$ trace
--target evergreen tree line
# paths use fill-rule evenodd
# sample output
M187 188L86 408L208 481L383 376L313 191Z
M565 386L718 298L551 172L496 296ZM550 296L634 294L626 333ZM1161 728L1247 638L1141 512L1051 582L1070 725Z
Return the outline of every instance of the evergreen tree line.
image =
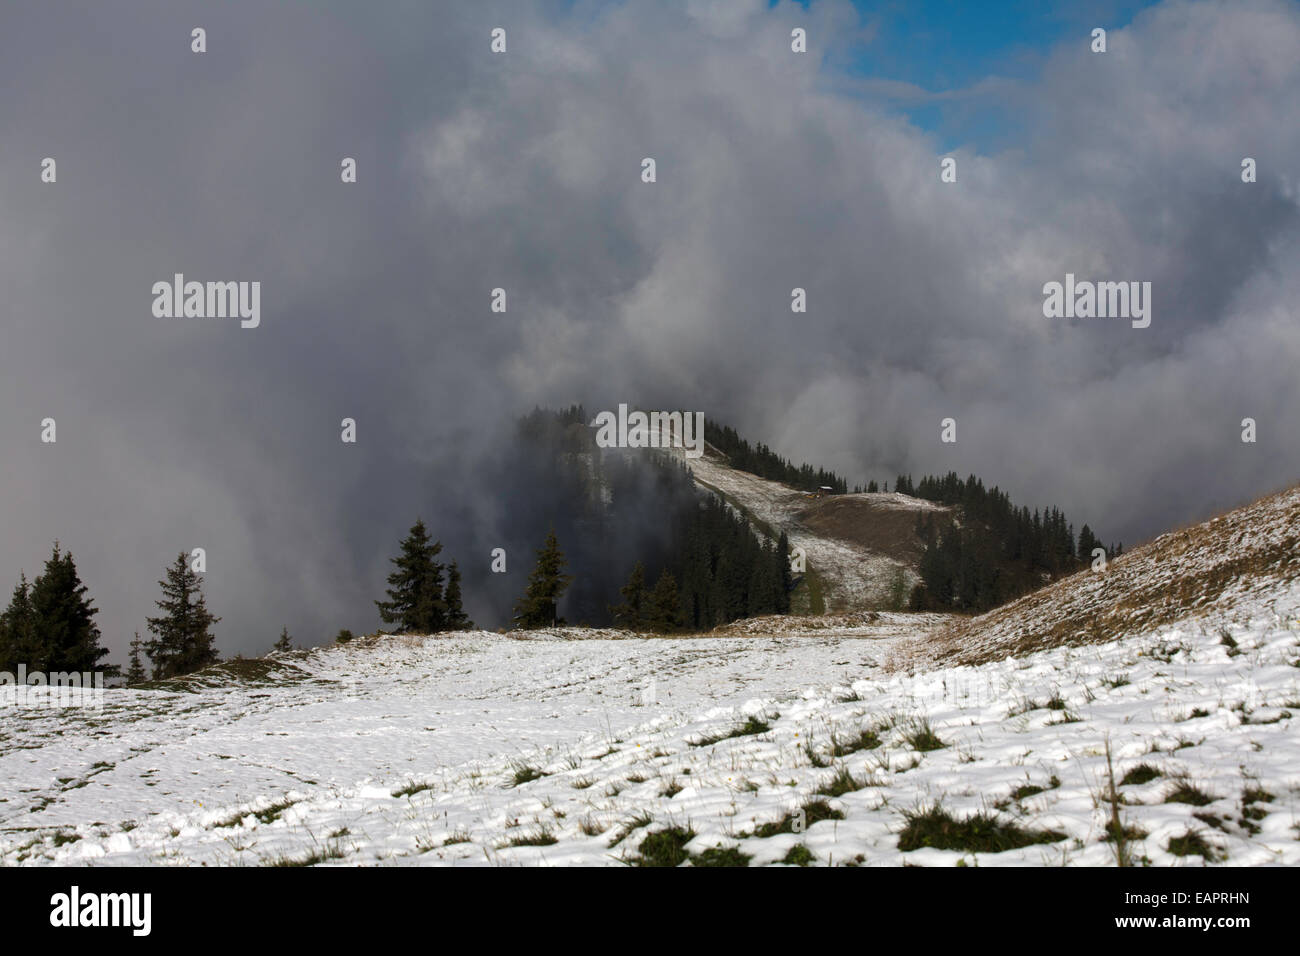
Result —
M460 572L456 560L447 565L435 560L442 549L441 542L431 540L423 521L418 519L400 546L400 555L390 560L394 567L388 578L387 600L375 602L383 622L396 625L393 634L430 634L474 629L474 625L463 609ZM552 529L537 553L537 559L524 593L515 605L514 623L518 628L531 629L562 625L566 622L558 614L558 604L574 577L566 573L567 563ZM352 640L351 632L343 631L338 641ZM281 642L287 642L287 632L283 632Z
M31 672L53 673L98 671L109 677L122 674L118 666L99 663L110 652L100 644L101 633L94 619L98 612L79 576L72 553L61 551L57 541L42 573L29 583L22 573L6 609L0 616L0 670L15 673L21 663ZM163 679L189 673L219 660L210 627L221 620L208 611L198 574L191 569L185 554L181 553L160 582L164 596L156 602L161 614L146 619L152 638L143 642L137 633L131 644L130 664L125 675L127 683L138 683L148 678ZM151 668L147 671L141 655L151 658Z
M1092 560L1093 549L1102 546L1093 531L1085 524L1076 539L1073 528L1059 508L1031 511L1025 506L1017 508L999 487L986 488L973 474L963 481L953 471L944 476L926 476L914 483L910 475L899 475L895 482L895 491L961 509L960 526L947 516L918 515L916 532L925 546L919 568L921 579L909 602L914 610L940 609L980 612L1009 601L1051 579L1080 569ZM1105 549L1109 558L1122 551L1122 545Z
M683 629L707 629L750 614L778 613L789 609L789 542L762 540L745 519L713 495L700 492L683 462L651 450L599 449L582 404L558 410L535 409L520 420L507 459L489 480L511 504L511 555L519 548L518 539L546 540L513 618L515 626L549 626L561 593L566 617L580 624L610 624L665 633ZM831 473L809 469L803 479L807 488L844 483Z
M698 494L687 469L670 456L653 449L603 449L598 447L584 407L576 405L560 410L536 409L517 422L513 440L500 444L496 460L482 469L479 479L506 507L501 525L480 529L479 537L505 549L510 559L505 574L492 573L486 560L466 570L466 588L503 597L524 593L536 550L553 532L561 546L571 579L560 602L564 618L577 625L604 626L612 623L610 609L636 560L656 574L670 564L679 548L677 529L683 516L698 505Z
M731 467L771 480L782 482L804 491L815 492L824 487L828 487L838 494L848 493L846 480L831 471L804 464L798 466L779 455L762 443L752 446L733 429L705 419L705 440L728 457Z
M621 592L622 602L611 609L615 622L628 628L666 633L679 630L705 630L745 617L789 612L792 585L789 543L784 532L776 542L757 536L747 520L710 492L679 517L677 540L680 547L660 573L653 589L649 588L643 563L638 560Z

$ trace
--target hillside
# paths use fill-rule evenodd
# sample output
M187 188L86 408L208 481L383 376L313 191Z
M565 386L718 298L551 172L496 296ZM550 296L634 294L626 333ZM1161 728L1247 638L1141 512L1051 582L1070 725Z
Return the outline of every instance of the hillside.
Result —
M804 550L808 575L804 589L796 594L803 611L838 613L860 611L873 608L894 609L905 607L908 595L918 579L917 568L923 544L914 531L918 514L949 512L947 508L928 501L894 493L848 494L818 498L784 484L732 468L713 446L706 446L704 456L686 461L697 484L717 492L772 535L786 531L792 547Z
M113 690L102 713L0 712L0 865L625 865L1112 865L1120 852L1136 864L1300 865L1300 741L1295 732L1300 634L1300 587L1273 579L1269 589L1250 589L1233 608L1086 648L1059 647L1012 660L904 674L883 667L916 625L942 628L944 620L910 615L771 621L768 635L668 638L576 629L528 634L368 639L207 674L172 691ZM1118 847L1107 789L1113 780L1125 848Z
M1260 610L1260 600L1285 591L1300 580L1300 489L1299 485L1190 528L1172 531L1111 561L1104 572L1082 571L981 616L960 620L936 634L916 640L899 660L909 667L982 663L1058 646L1100 643L1168 624L1214 615L1228 621Z
M1130 551L1103 573L1082 573L978 619L892 613L748 619L706 636L666 637L577 628L524 632L361 638L348 644L224 664L153 689L109 690L102 710L60 710L13 704L14 687L0 689L0 864L415 865L1112 865L1300 865L1300 531L1299 487Z

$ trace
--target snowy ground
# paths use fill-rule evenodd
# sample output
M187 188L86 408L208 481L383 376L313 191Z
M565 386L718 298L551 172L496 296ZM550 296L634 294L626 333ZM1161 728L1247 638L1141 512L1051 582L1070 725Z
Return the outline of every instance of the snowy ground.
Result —
M255 684L200 687L189 693L109 691L106 709L76 714L0 705L0 863L173 864L337 863L371 865L621 864L668 843L701 864L732 847L755 865L800 859L818 864L1111 864L1105 742L1111 740L1122 821L1135 862L1200 865L1206 853L1226 864L1300 864L1300 742L1293 717L1300 703L1300 587L1290 587L1248 616L1237 606L1230 625L1211 616L1110 644L1049 650L1022 659L908 675L881 666L906 638L901 614L798 635L667 639L572 631L525 640L485 633L445 639L391 638L291 655L274 676ZM1002 852L925 848L906 850L909 814L937 806L958 821L987 811L1002 833L1045 840ZM1120 784L1139 768L1149 780Z

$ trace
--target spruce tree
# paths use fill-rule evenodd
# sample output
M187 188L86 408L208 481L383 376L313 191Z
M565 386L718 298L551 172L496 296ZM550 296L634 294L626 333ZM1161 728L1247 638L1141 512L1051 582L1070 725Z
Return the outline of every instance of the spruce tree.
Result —
M0 669L16 675L19 664L25 664L29 671L45 671L45 661L36 628L36 618L31 600L31 585L22 573L19 584L15 586L9 605L0 617Z
M96 669L100 659L108 655L108 650L99 645L100 632L94 621L97 610L89 598L87 588L80 579L71 552L62 553L56 540L51 556L46 562L43 573L33 582L31 589L31 605L35 620L36 639L44 659L42 670L49 672L88 672ZM116 667L98 668L106 673L116 673Z
M650 598L647 618L650 628L657 633L667 633L679 629L681 621L678 590L675 577L666 569L662 571Z
M1091 562L1092 558L1092 551L1099 546L1099 543L1088 525L1084 524L1079 534L1077 556L1080 561Z
M450 630L472 630L474 626L462 606L461 575L457 562L453 560L448 568L448 580L445 593L446 613L446 627Z
M388 577L388 601L375 601L384 624L397 624L396 633L434 633L447 628L447 609L442 580L444 566L434 560L441 550L441 542L432 542L422 520L417 521L401 544L401 554L390 561L396 568Z
M128 669L125 675L125 682L128 686L142 683L148 678L140 655L144 645L137 630L130 646L131 650Z
M791 569L789 540L786 532L782 531L779 537L776 552L776 556L778 576L777 613L786 614L790 612L790 595L793 585L793 578Z
M644 568L639 560L634 566L627 582L619 591L623 598L623 603L609 609L618 626L633 630L639 629L645 625L647 599Z
M558 616L558 603L564 592L572 582L573 577L563 573L566 564L564 556L559 548L555 532L551 529L542 548L537 551L537 563L529 578L525 593L516 604L514 621L521 629L534 629L553 626L564 623Z
M174 563L166 569L166 578L158 583L163 589L163 598L155 603L163 613L158 617L147 618L148 628L156 637L146 643L145 649L152 662L154 679L164 679L187 674L214 663L219 659L210 628L221 620L208 611L198 574L190 568L185 552L181 552Z
M287 631L287 626L284 626L280 636L271 649L275 652L286 652L292 650L293 646L289 635Z

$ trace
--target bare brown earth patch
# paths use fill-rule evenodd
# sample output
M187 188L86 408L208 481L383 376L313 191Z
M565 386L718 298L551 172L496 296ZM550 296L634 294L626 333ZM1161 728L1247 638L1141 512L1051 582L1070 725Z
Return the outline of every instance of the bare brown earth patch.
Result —
M947 515L951 509L901 495L885 494L858 494L854 495L835 495L809 500L808 506L799 513L798 520L803 526L820 535L842 540L896 560L912 568L916 568L923 552L923 542L916 532L918 514Z

